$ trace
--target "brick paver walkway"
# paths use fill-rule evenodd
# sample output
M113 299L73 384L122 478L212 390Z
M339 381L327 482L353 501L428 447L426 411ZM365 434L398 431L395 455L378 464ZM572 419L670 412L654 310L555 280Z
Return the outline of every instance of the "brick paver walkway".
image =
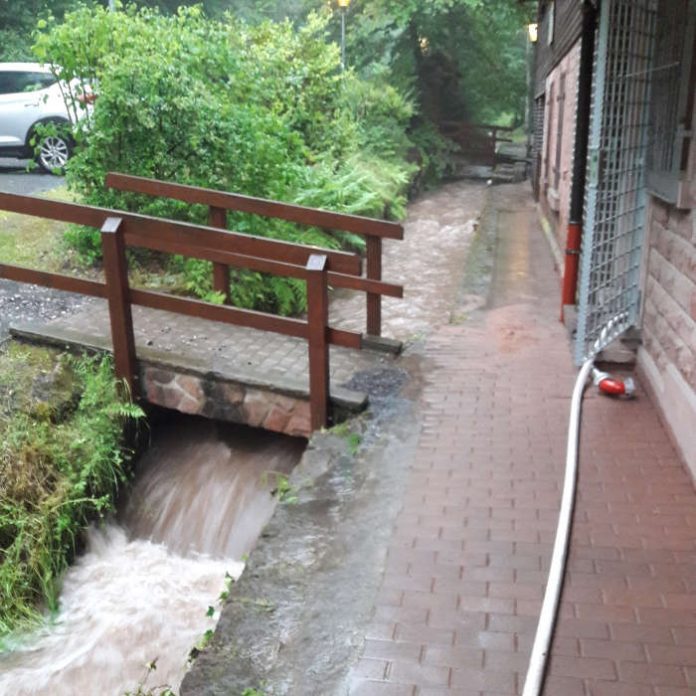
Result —
M504 187L495 191L500 236L491 307L459 326L445 326L431 335L425 354L430 366L423 398L423 425L410 479L388 551L387 566L359 663L353 670L351 692L356 696L516 695L521 692L544 587L560 497L569 399L575 375L565 332L557 321L558 280L524 188ZM545 696L683 696L696 693L696 499L690 478L682 466L645 393L633 402L612 401L590 393L586 399L581 455L580 495L567 583Z

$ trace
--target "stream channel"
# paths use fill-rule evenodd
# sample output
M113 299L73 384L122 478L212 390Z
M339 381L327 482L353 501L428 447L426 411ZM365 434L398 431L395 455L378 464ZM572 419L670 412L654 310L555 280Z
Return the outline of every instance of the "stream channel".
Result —
M287 475L300 459L306 442L267 432L176 415L153 429L150 449L139 459L135 481L115 520L89 531L86 550L64 576L58 614L13 651L0 655L0 696L116 696L136 690L147 674L146 664L156 660L156 669L147 676L146 688L167 685L176 691L186 671L189 652L216 623L227 574L237 579L244 567L243 560L273 512L277 498L272 494L281 475ZM209 617L209 606L216 611Z

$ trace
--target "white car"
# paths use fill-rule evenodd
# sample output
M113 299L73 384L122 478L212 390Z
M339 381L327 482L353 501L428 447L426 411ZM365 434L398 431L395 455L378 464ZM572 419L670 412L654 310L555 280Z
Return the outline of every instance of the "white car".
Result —
M0 63L0 157L34 158L45 171L60 173L70 157L72 146L69 127L75 120L76 109L68 109L64 97L69 98L65 83L60 83L48 68L36 63ZM51 134L32 142L35 138L37 124L52 124L62 125ZM81 90L75 89L77 99L84 104L84 97Z

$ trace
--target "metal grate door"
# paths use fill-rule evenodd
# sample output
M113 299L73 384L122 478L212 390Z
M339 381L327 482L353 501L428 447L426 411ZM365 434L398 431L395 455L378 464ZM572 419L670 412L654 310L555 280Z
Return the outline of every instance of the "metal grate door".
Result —
M541 168L543 145L545 102L545 96L543 95L535 99L534 106L534 129L532 143L532 186L535 200L539 201L540 191Z
M593 94L584 218L575 359L578 364L591 354L597 352L635 323L639 309L639 278L646 203L645 178L645 157L652 56L655 34L656 0L604 0L601 5L598 39L596 43ZM610 323L612 331L602 331Z

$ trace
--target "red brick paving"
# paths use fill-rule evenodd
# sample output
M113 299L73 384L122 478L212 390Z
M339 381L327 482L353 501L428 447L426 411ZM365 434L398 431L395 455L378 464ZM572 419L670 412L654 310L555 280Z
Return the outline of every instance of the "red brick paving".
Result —
M575 375L564 330L557 322L558 281L524 190L517 188L495 190L500 237L491 307L479 317L434 331L426 348L427 373L420 440L400 514L395 523L382 584L360 662L353 671L351 695L512 696L521 693L548 567L562 480L569 398ZM696 496L691 479L676 454L646 394L631 402L612 401L589 391L585 401L578 500L568 573L544 696L683 696L696 694Z

